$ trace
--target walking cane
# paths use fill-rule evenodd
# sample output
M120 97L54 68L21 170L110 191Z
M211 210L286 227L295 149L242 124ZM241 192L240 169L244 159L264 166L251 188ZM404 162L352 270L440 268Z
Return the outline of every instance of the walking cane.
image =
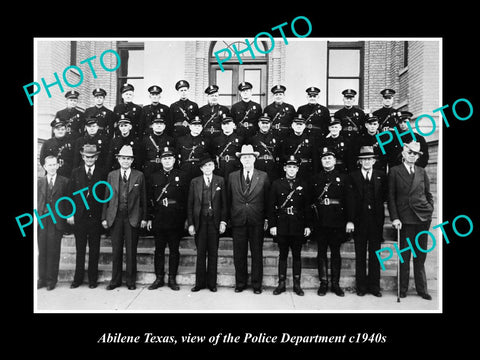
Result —
M400 302L400 261L398 257L397 262L397 302ZM397 248L400 248L400 229L401 228L397 227Z

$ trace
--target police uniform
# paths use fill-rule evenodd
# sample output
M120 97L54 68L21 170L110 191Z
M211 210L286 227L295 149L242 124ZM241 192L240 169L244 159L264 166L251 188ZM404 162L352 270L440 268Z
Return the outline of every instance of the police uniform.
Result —
M210 141L202 133L197 136L193 136L189 133L175 140L175 153L179 162L179 166L186 174L187 179L189 181L193 178L202 174L198 164L205 153L210 153ZM191 124L201 124L201 119L197 116L191 121Z
M221 127L222 120L224 115L229 116L231 111L225 106L218 104L213 105L211 104L206 104L199 109L199 116L202 121L203 127L203 133L207 136L213 137L220 134L222 132ZM204 90L207 95L213 94L218 92L219 88L217 85L210 85Z
M317 257L320 282L319 295L324 295L327 290L328 283L327 270L328 266L327 253L327 248L330 248L331 290L339 296L345 296L339 285L341 266L341 259L340 250L341 244L347 240L345 229L346 225L346 175L335 169L328 171L324 169L314 176L311 182L311 193L314 211L314 226L312 238L317 241L318 250ZM331 149L323 148L321 156L336 155Z
M301 179L297 175L294 179L289 179L285 176L278 179L273 182L270 190L268 211L270 228L276 227L277 231L274 241L278 244L279 250L279 263L278 267L279 285L274 291L275 296L285 290L285 285L287 269L287 264L289 249L292 249L292 269L294 285L294 291L299 295L304 295L303 291L300 286L301 268L301 249L305 239L304 233L306 228L310 228L312 221L309 191L306 181ZM285 165L293 164L298 166L301 160L292 155L285 160Z
M153 104L153 103L143 107L142 111L141 122L141 136L147 135L152 133L152 126L153 120L157 118L158 115L164 119L168 119L169 117L170 108L166 105L159 103ZM162 87L155 85L148 87L148 92L151 94L160 94L162 91ZM166 128L165 131L167 134L171 134L173 128ZM170 124L167 124L167 120L166 125L170 126Z
M278 138L283 139L288 133L291 128L291 124L294 116L296 112L294 106L285 102L281 104L275 102L270 103L263 111L272 119L272 129L274 133ZM273 94L286 91L286 87L282 85L277 85L272 87L271 91Z
M165 265L165 250L167 243L169 248L169 259L168 270L169 280L168 284L173 290L178 290L178 286L175 278L178 271L180 254L179 253L179 246L183 233L184 225L186 217L186 201L188 194L188 181L185 173L179 169L173 168L169 172L162 168L147 178L147 189L148 219L152 221L152 226L155 242L154 264L156 280L148 289L155 289L164 285ZM161 157L170 156L175 156L171 147L162 148Z
M244 137L247 142L256 133L258 129L258 120L262 113L262 108L260 104L254 101L250 100L246 103L244 100L240 100L240 101L232 105L231 111L231 115L236 125L238 134ZM238 90L241 91L254 88L252 84L248 82L243 82L238 85Z
M350 139L358 135L362 131L363 131L365 119L365 114L362 109L356 106L349 107L351 108L344 107L340 109L334 113L334 117L340 119L342 127L342 133L346 138ZM352 89L346 89L341 93L346 97L353 97L358 93Z
M372 135L365 131L360 134L353 140L352 145L352 159L359 154L360 149L364 146L372 147L376 160L374 166L373 164L374 169L379 170L386 172L387 162L387 157L383 154L381 150L376 136L379 132L378 131ZM369 114L366 118L365 122L367 123L371 122L378 121L378 118L372 114ZM352 170L357 167L353 167L349 170Z
M136 136L140 135L141 126L142 110L142 106L131 102L122 102L114 107L115 122L114 126L116 135L117 137L120 133L118 129L118 122L121 118L122 114L126 118L130 119L132 126L131 132ZM121 87L121 92L122 94L127 91L134 91L134 86L130 84L126 83Z
M188 125L194 117L198 115L199 109L197 103L194 102L188 99L183 100L181 99L171 104L170 109L170 124L167 124L167 128L172 129L172 135L174 139L176 139L189 133ZM175 88L178 91L180 88L185 87L189 88L190 87L189 83L185 80L181 80L176 83Z
M106 166L107 173L108 172L119 168L120 166L117 160L116 161L116 156L124 145L128 145L132 147L134 160L131 168L138 170L142 170L142 165L140 155L140 141L136 135L131 130L128 136L124 136L120 134L116 136L111 140L107 157ZM123 122L131 123L130 119L121 115L119 120L119 124Z
M256 169L266 172L270 180L273 181L280 177L281 170L279 165L281 154L281 142L276 137L271 129L266 133L259 131L249 140L255 150L259 153L254 165ZM270 117L266 114L265 114L259 118L259 122L271 122Z
M98 158L95 164L103 169L105 167L108 153L109 145L109 140L106 135L99 130L95 135L91 136L87 132L80 138L76 139L74 147L73 164L74 169L82 164L82 160L81 151L86 144L95 145L98 153ZM98 118L92 117L86 119L86 126L96 123L98 123Z
M84 115L84 119L96 118L99 128L99 129L106 137L110 139L113 137L115 118L114 112L103 105L100 107L94 106L86 109ZM105 90L101 88L95 88L92 93L94 97L99 96L106 97L107 94Z
M228 180L228 175L232 172L241 168L240 160L235 156L236 152L239 152L244 142L243 137L239 136L235 130L229 135L227 135L223 132L216 136L211 141L211 151L216 161L217 167L214 173ZM233 118L227 116L222 119L222 123L233 122Z
M335 168L343 173L347 172L354 167L352 157L351 141L344 135L340 131L340 134L335 138L329 134L323 138L320 144L322 148L326 147L330 149L335 153L336 159L336 163ZM339 124L340 120L334 117L331 120L330 125Z
M394 132L392 131L396 125L396 120L394 114L397 110L393 107L387 107L383 106L383 107L371 113L378 118L379 122L379 132L390 131ZM396 92L392 89L384 89L379 93L385 98L389 98L393 97Z
M154 172L160 170L162 166L160 161L162 152L165 147L174 147L174 138L166 134L165 131L160 134L156 134L152 131L144 136L140 145L140 161L142 164L142 170L144 173L146 178ZM158 113L151 123L161 122L165 124L165 119Z
M299 159L299 170L297 174L297 178L305 179L313 174L317 172L317 151L315 139L304 130L302 134L298 136L292 129L282 143L282 159L288 159L292 155ZM294 117L293 121L305 124L305 119L301 114Z
M84 114L79 108L75 107L73 108L66 108L59 111L55 114L55 118L62 120L65 124L67 132L67 136L73 141L84 134ZM74 90L66 92L65 97L67 99L71 98L74 99L78 99L80 93Z
M302 115L303 118L305 118L306 127L305 131L315 139L319 139L324 136L328 133L328 125L330 121L330 112L327 107L323 106L318 103L313 104L309 103L301 106L297 109L297 115ZM318 95L321 90L315 87L310 87L306 89L307 94L312 95Z
M58 161L59 167L56 173L69 179L73 168L73 153L74 149L71 137L66 135L61 138L53 137L45 141L42 146L40 153L40 164L43 166L46 157L50 155L56 156ZM55 118L50 124L52 128L59 126L65 126L65 122L58 118Z

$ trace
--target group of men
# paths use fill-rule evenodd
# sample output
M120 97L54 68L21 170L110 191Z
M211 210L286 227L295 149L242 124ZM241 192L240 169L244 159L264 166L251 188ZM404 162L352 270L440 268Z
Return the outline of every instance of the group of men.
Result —
M165 248L169 246L168 287L179 290L176 280L180 255L179 244L186 231L194 237L197 251L195 292L205 288L216 291L219 237L227 231L232 234L235 275L235 292L241 292L250 284L257 295L262 292L263 266L263 243L265 235L272 235L279 248L278 274L279 282L273 293L277 295L286 291L287 255L292 251L293 289L296 294L304 295L301 285L301 247L309 239L317 242L318 253L319 295L325 295L329 287L337 296L345 296L340 284L341 260L340 247L345 242L354 238L356 258L356 289L359 296L369 293L380 297L380 268L375 253L383 240L384 205L387 200L393 226L401 230L401 244L418 232L429 228L433 207L428 177L424 169L428 162L428 146L419 134L409 139L403 136L404 147L393 141L382 154L375 135L382 131L407 130L406 122L414 115L393 108L394 89L382 90L383 108L366 115L355 103L356 90L347 89L342 92L345 106L331 115L329 110L318 103L320 89L313 87L306 88L308 103L296 109L285 101L286 86L276 85L271 90L274 101L264 108L252 100L252 84L243 81L238 87L241 100L229 108L218 103L219 87L212 84L205 89L208 103L200 108L188 96L190 84L182 79L175 84L180 99L169 107L160 103L162 89L156 84L148 88L152 103L143 107L133 103L134 87L126 82L121 89L123 101L111 111L104 106L106 91L98 88L93 91L95 105L83 112L76 108L79 92L66 92L67 108L58 112L51 124L53 135L41 146L40 161L47 175L39 180L39 213L46 212L46 204L105 178L113 189L113 198L105 204L92 201L90 192L86 195L87 202L78 201L76 214L63 223L47 223L39 235L39 287L54 288L57 281L61 238L66 226L73 226L77 249L75 273L71 288L79 287L84 281L86 245L89 246L88 281L91 288L97 287L101 231L110 231L112 246L112 278L106 289L111 290L122 285L123 247L126 252L126 286L135 290L137 241L141 231L153 232L155 242L154 268L156 279L148 288L152 290L165 285ZM414 258L415 283L418 294L431 300L427 290L423 255ZM409 273L409 257L401 268L401 296L407 296ZM251 278L249 283L247 260L249 248L251 256ZM330 273L328 269L327 249L330 249Z

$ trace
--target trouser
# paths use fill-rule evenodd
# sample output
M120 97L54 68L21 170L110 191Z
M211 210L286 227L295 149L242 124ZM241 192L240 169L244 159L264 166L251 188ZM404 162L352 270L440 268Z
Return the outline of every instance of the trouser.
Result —
M63 233L56 228L50 217L42 220L43 228L38 227L38 281L43 284L47 285L56 285L58 278L60 257L61 243Z
M302 244L303 238L298 236L286 236L278 235L277 240L279 251L278 274L280 279L285 279L287 272L287 262L290 248L292 252L292 271L293 277L300 277L301 273L301 254Z
M201 216L199 229L195 236L195 241L197 249L196 266L196 280L195 285L201 288L208 286L210 288L216 287L217 279L217 265L218 257L219 235L219 229L215 227L213 217Z
M409 238L416 256L413 260L415 286L417 293L422 294L428 293L426 273L425 269L426 253L418 250L415 243L416 236L419 232L429 230L431 221L427 221L419 224L406 224L402 223L402 228L400 231L400 250L407 248L408 244L405 238ZM407 292L409 283L411 250L408 250L399 254L399 260L403 258L403 262L400 263L400 292ZM422 234L418 239L418 246L426 251L427 248L428 238L428 234Z
M75 269L74 282L80 284L84 281L86 248L88 243L89 252L88 269L88 278L89 284L96 284L98 277L98 267L100 248L101 226L99 219L91 218L85 218L75 223L74 231L76 248L76 265Z
M155 273L157 277L163 277L165 274L165 250L168 243L169 252L168 273L171 277L177 275L179 264L180 254L179 249L180 241L182 237L182 229L158 229L154 234L155 244L154 263Z
M360 220L358 225L356 224L354 240L355 250L355 269L356 285L357 291L367 292L368 291L376 292L380 291L380 265L375 252L380 249L383 227L376 225L373 216L366 216ZM367 272L367 252L368 254L368 275Z
M341 263L340 248L345 236L344 228L325 227L320 227L315 233L315 238L317 242L317 258L319 279L321 283L328 284L328 279L327 270L328 266L327 251L328 247L330 250L330 269L331 271L330 276L332 285L338 286L339 284L341 268Z
M232 228L233 242L233 247L235 274L236 287L243 287L247 286L248 276L248 266L247 262L248 250L248 246L250 246L251 260L251 284L254 289L260 289L262 285L263 273L263 236L264 234L263 225L249 225L234 227Z
M125 243L126 257L126 285L128 286L135 285L137 266L136 259L138 236L138 228L132 227L129 222L128 215L119 212L111 228L112 248L112 254L113 258L112 265L112 278L109 285L120 286L122 282L123 248Z

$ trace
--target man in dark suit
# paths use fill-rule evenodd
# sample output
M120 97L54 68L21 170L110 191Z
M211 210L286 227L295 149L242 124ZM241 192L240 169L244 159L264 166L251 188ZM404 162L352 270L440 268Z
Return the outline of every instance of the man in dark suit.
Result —
M420 143L412 141L404 146L402 154L403 158L403 164L391 168L388 179L389 185L388 207L393 228L400 229L400 249L408 248L406 238L409 238L412 245L415 240L422 249L427 249L428 235L425 233L416 238L418 233L429 230L432 217L434 204L430 188L429 179L425 169L415 164L421 154ZM413 261L415 284L417 293L426 300L431 300L431 296L428 294L426 274L424 265L426 258L426 252L416 251ZM400 297L405 297L408 290L411 250L407 250L398 255L404 260L400 265Z
M59 267L61 244L62 236L66 226L64 218L54 216L53 212L57 201L61 198L68 195L68 179L56 173L59 167L56 155L47 155L44 160L43 166L46 172L46 176L38 179L38 190L37 207L39 228L38 231L38 276L37 289L47 286L47 290L53 290L57 283ZM62 215L68 214L69 209L65 209L65 201L59 203L59 209ZM56 223L52 220L55 218Z
M376 155L372 146L362 146L359 151L358 158L361 168L354 171L349 175L347 190L347 219L346 232L354 233L355 252L356 290L358 296L364 296L367 291L378 297L382 296L380 289L380 265L376 258L376 251L381 248L384 220L384 204L387 199L387 179L384 172L374 169ZM367 273L367 249L368 251L368 276Z
M227 203L225 183L223 177L212 174L215 167L213 160L207 155L198 163L203 174L191 180L188 196L188 230L191 236L195 236L195 241L197 248L196 271L196 281L192 291L195 292L207 287L213 292L217 291L216 285L217 277L217 265L219 238L220 234L224 233L226 229ZM206 264L208 256L208 266Z
M113 189L113 195L111 200L103 205L102 216L102 226L106 229L111 227L112 247L112 278L109 285L107 286L107 290L112 290L122 285L122 269L123 247L125 242L126 254L126 283L129 290L135 290L136 272L136 256L138 237L138 227L144 228L147 223L147 212L146 189L144 176L142 172L131 168L134 157L132 146L124 145L120 150L117 156L120 165L120 169L111 171L108 175L107 181Z
M260 294L262 290L263 268L263 243L264 231L268 228L267 211L269 188L269 179L266 173L254 168L255 159L260 154L253 150L252 145L243 145L240 152L236 153L244 169L235 171L229 175L228 186L229 216L232 228L235 275L235 292L241 292L247 287L248 271L247 265L248 245L250 245L251 256L252 260L251 267L251 282L255 294Z
M83 199L79 196L73 197L76 207L75 216L67 219L67 221L70 225L74 225L74 231L76 246L76 263L74 279L70 287L77 288L83 283L85 270L85 258L87 242L89 249L88 274L89 288L96 288L98 276L98 265L100 249L101 223L102 203L96 201L92 194L92 188L99 180L105 180L105 173L103 169L95 164L100 153L97 149L96 145L85 144L80 152L83 160L83 164L73 170L70 182L70 194L85 188L89 188L83 194L88 205L88 210L86 207ZM95 193L98 198L103 199L105 192L105 185L100 185L95 188Z
M285 162L284 170L286 176L276 180L272 184L269 199L269 218L270 232L279 248L279 262L278 267L279 283L278 287L274 290L273 294L276 295L286 291L286 286L287 264L289 249L292 250L293 291L300 296L305 295L300 283L301 277L301 249L306 237L310 235L311 224L312 220L310 202L306 181L297 176L301 160L292 154Z
M147 179L147 187L148 211L149 219L147 223L147 230L153 229L155 243L154 264L156 279L147 289L152 290L164 286L165 264L165 250L168 243L169 249L168 280L168 286L175 291L180 289L176 281L176 276L178 271L180 256L179 248L184 229L186 214L186 206L188 183L185 173L178 169L174 168L175 160L175 155L172 148L168 147L164 147L161 151L160 157L161 169L152 173Z

